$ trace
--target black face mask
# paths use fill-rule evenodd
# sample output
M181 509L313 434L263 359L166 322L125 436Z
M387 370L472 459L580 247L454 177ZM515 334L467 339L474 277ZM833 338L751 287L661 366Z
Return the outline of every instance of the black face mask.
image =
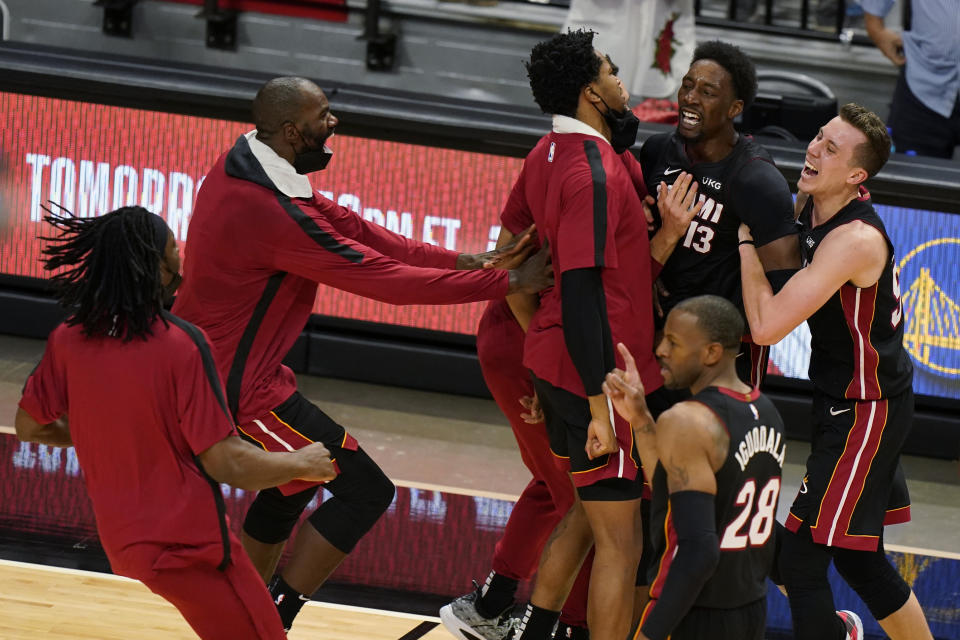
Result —
M626 108L619 112L612 109L601 97L601 101L606 106L606 112L602 112L594 106L604 119L611 131L610 143L616 153L621 154L635 144L639 125L639 120L633 112Z
M295 153L293 165L297 173L301 175L323 170L328 164L332 156L332 150L324 144L332 132L318 142L312 144L308 142L298 128L297 131L308 150L300 153Z

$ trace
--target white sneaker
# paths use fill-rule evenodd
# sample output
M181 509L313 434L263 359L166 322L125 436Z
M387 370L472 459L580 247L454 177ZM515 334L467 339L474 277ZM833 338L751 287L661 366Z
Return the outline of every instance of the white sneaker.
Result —
M847 610L841 610L836 613L844 623L846 630L846 640L863 640L864 633L861 618L854 612Z
M476 603L480 595L480 588L474 581L475 591L459 597L440 609L439 614L442 623L451 634L460 640L505 640L513 630L513 625L509 615L511 608L494 618L486 618L477 611Z

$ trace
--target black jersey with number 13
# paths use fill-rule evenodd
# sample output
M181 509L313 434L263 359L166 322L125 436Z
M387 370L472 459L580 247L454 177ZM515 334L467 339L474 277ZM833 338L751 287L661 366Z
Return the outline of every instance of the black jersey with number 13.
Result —
M671 186L681 171L691 172L699 186L699 196L704 205L664 266L660 279L668 295L660 301L665 316L674 305L689 297L705 294L719 295L741 307L741 295L738 244L738 229L741 221L749 225L758 246L796 232L792 198L786 181L775 166L769 154L749 136L741 135L730 153L721 161L690 163L682 140L675 133L652 135L644 144L640 153L640 161L649 194L657 194L661 181ZM653 213L659 224L659 211Z
M717 491L715 502L717 534L720 542L720 562L697 598L693 606L724 609L740 607L765 597L767 590L766 580L774 561L775 545L774 529L786 443L782 419L770 400L756 389L747 394L720 387L707 387L689 401L703 404L713 412L729 434L729 449L723 465L716 473ZM651 535L656 561L650 568L650 596L659 599L677 548L677 538L673 527L666 475L662 463L658 463L654 475L651 515Z

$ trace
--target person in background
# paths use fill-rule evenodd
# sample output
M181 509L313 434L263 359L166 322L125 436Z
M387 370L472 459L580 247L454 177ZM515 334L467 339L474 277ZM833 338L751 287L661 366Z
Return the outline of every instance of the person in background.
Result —
M960 140L960 4L954 0L901 0L909 3L910 29L900 34L886 27L885 20L896 0L859 0L865 12L865 27L870 38L885 56L900 69L887 122L897 152L952 159Z

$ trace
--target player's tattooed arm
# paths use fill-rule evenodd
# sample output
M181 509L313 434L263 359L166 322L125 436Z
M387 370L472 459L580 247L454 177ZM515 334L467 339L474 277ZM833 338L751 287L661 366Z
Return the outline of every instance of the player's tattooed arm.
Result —
M688 489L690 482L690 474L687 469L685 460L675 455L671 455L669 460L665 466L669 479L671 491L680 491Z
M716 418L709 409L697 402L688 401L680 403L662 414L657 422L657 448L667 474L668 492L693 491L716 494L716 481L715 474L722 464L725 456L717 456L718 448L715 435L717 428Z

